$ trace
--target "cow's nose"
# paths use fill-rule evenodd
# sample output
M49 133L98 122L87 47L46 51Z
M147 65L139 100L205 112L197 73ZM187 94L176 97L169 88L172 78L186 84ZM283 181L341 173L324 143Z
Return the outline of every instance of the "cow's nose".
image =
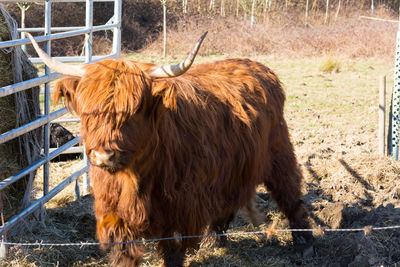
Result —
M118 154L113 151L101 151L91 150L89 156L91 161L94 165L98 166L113 167L116 163L118 159Z

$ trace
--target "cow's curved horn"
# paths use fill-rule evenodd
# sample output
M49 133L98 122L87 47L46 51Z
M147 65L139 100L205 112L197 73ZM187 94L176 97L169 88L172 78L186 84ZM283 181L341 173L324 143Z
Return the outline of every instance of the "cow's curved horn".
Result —
M205 32L200 38L196 44L194 48L187 58L183 61L175 65L161 66L157 66L151 69L148 73L152 78L160 78L175 77L181 75L187 71L189 69L193 62L202 43L208 32Z
M52 70L61 74L65 75L81 77L83 76L85 71L84 70L81 66L66 64L58 61L52 58L46 53L42 50L34 39L31 34L27 33L26 32L26 36L31 40L32 44L36 51L39 56L48 67Z

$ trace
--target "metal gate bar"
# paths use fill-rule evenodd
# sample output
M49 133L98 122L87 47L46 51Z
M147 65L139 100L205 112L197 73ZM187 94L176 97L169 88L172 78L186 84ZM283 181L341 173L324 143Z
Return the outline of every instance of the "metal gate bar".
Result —
M59 78L63 76L57 73L53 73L48 75L36 78L34 78L30 80L21 82L11 85L10 85L0 88L0 97L8 96L17 92L32 88L48 82L50 82Z
M44 116L41 117L41 118L24 125L18 128L12 130L0 135L0 144L4 143L22 135L26 133L34 130L46 124L51 122L51 121L60 117L68 113L68 109L67 108L63 108Z
M31 205L20 213L12 218L1 227L0 228L0 233L4 232L3 231L8 229L16 224L23 218L31 214L36 210L41 207L59 193L68 185L74 181L82 175L83 173L88 171L88 166L85 166L85 167L79 170L67 178L57 186L54 188L47 194L41 198L37 200Z
M80 139L80 137L76 137L60 147L49 153L49 154L48 158L44 158L39 160L15 174L5 179L0 182L0 190L1 190L13 183L17 181L26 175L35 170L47 162L53 159L59 155L64 151L65 151L75 144L79 143Z
M121 33L122 0L36 0L24 2L40 2L45 3L45 23L44 28L22 28L17 30L21 33L31 31L44 31L45 36L38 36L34 38L39 42L46 42L45 48L46 52L50 54L50 41L52 40L81 35L85 35L85 57L56 57L59 61L69 62L84 61L87 63L110 57L119 57L121 49L120 45ZM49 165L50 161L79 142L81 137L76 138L56 149L49 150L49 124L54 120L59 118L68 112L65 107L50 113L50 89L49 82L54 81L62 76L57 73L52 73L46 66L45 75L40 77L18 83L0 88L0 97L6 96L44 84L45 97L44 112L43 116L34 121L0 135L0 144L4 143L35 129L44 126L45 132L44 146L43 149L45 156L22 170L4 179L0 183L0 190L1 190L44 165L44 179L43 194L45 195L36 201L26 209L13 217L0 228L0 233L16 224L24 217L30 214L40 207L64 189L69 184L75 181L88 171L88 164L84 167L71 175L58 185L49 191L49 187L48 182L50 177L49 170ZM86 12L85 27L58 27L52 28L50 24L51 18L51 4L55 2L86 2ZM113 30L113 37L112 52L110 55L98 56L92 56L92 35L94 31ZM112 23L109 22L105 25L93 26L93 2L114 2L114 14ZM30 43L30 39L22 38L22 39L0 42L0 49L10 47L25 45ZM38 58L31 58L31 62L38 63L42 61ZM83 180L85 185L89 186L89 177ZM64 31L52 34L53 30ZM11 0L7 2L19 2L19 0ZM88 190L84 188L83 192L87 193Z
M94 25L92 29L86 29L86 28L79 30L70 31L55 33L52 34L47 36L35 36L35 40L38 42L48 41L49 40L62 39L68 37L78 36L87 33L91 31L94 32L115 29L120 27L119 23L112 23L114 24L95 26ZM23 38L25 39L12 40L8 41L0 42L0 48L3 48L17 46L25 44L30 44L30 40L27 38ZM121 0L117 0L115 1L119 1Z

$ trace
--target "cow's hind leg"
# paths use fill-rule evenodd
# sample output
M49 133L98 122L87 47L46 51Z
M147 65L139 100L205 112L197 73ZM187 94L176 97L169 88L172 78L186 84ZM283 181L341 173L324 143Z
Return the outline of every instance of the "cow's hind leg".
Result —
M264 183L271 193L272 197L276 202L281 212L283 212L288 219L292 229L310 229L309 221L309 215L306 207L304 203L301 199L300 185L295 181L286 176L286 174L282 174L279 176L275 174L273 178ZM307 250L313 245L313 237L311 231L292 232L293 242L308 255ZM277 181L270 181L275 179Z
M256 206L255 199L255 195L250 201L250 202L240 209L240 211L245 219L253 224L253 226L257 227L264 222L263 216L257 208Z
M234 219L235 215L233 212L225 217L217 220L212 223L211 228L212 232L216 234L217 236L216 235L214 246L217 247L225 247L227 244L227 236L223 234L225 234L229 227L230 222Z
M271 172L264 183L267 188L271 193L272 197L276 202L280 210L285 214L289 221L291 229L309 229L309 214L305 205L301 198L302 196L301 189L302 175L297 164L292 145L290 142L288 134L282 134L279 146L273 147L272 158ZM311 231L300 231L298 232L292 232L293 242L301 249L305 255L310 255L312 252L313 237ZM286 125L282 125L284 131Z
M235 213L233 211L232 213L228 213L221 217L215 218L209 226L205 232L206 235L210 235L201 240L200 247L207 248L219 248L226 247L227 243L227 238L225 234L229 227L230 223L234 218L235 217Z

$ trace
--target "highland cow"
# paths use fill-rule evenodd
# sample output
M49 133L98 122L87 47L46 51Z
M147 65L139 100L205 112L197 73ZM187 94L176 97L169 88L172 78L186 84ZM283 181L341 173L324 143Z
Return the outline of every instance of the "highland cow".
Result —
M149 238L158 238L200 235L208 229L220 234L226 230L240 208L253 209L251 203L258 185L264 184L293 228L309 228L308 213L301 199L301 175L290 139L283 112L285 97L280 81L270 69L260 63L246 59L231 59L191 66L204 35L187 59L181 63L173 66L161 66L122 59L114 60L108 59L82 66L65 66L44 53L31 38L38 53L49 67L65 75L56 85L54 91L54 102L63 97L67 107L72 107L80 116L82 123L81 132L85 141L87 155L91 163L90 176L93 180L94 206L97 223L97 236L100 242L124 242ZM164 266L183 266L186 249L196 247L200 241L200 237L158 241L158 250L164 261ZM111 245L112 264L123 266L133 266L140 262L142 248L138 243ZM310 232L295 232L293 238L295 243L311 247L312 237Z

